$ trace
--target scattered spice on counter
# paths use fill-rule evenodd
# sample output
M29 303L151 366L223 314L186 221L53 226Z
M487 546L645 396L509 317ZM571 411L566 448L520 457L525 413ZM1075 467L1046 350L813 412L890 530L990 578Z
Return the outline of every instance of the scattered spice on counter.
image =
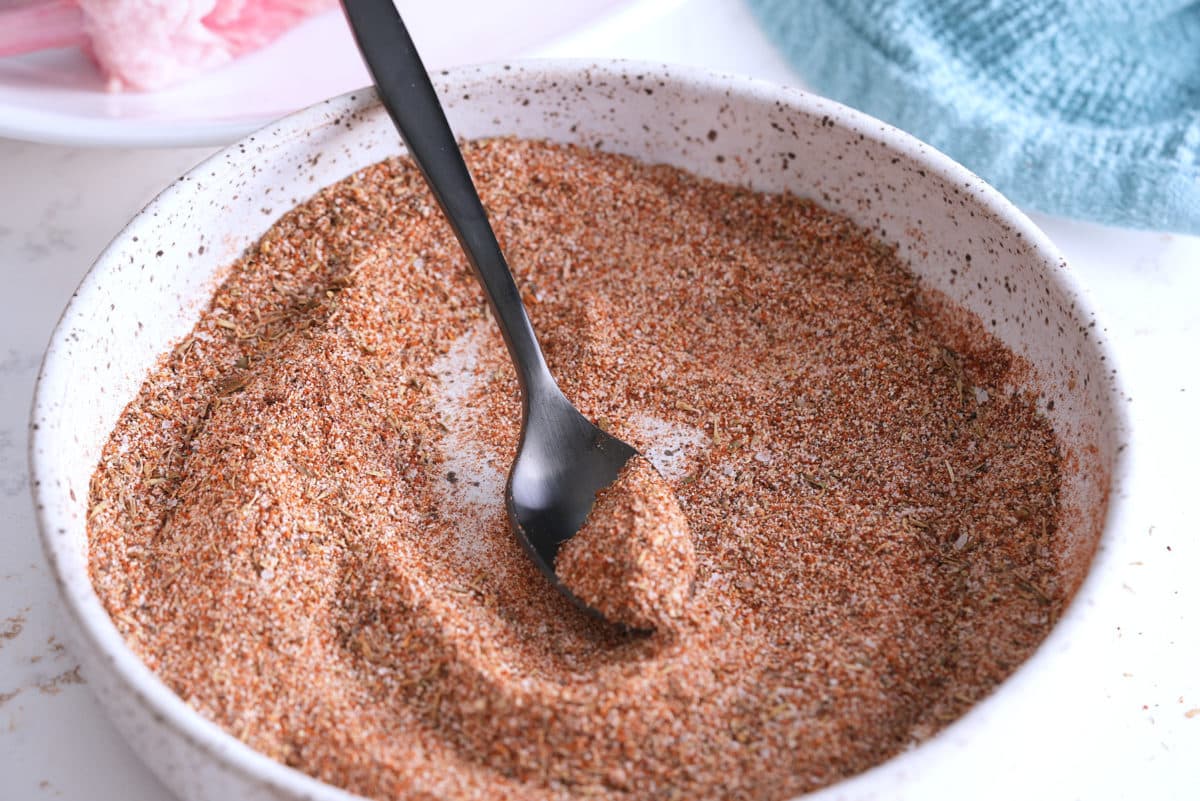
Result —
M614 483L598 492L594 505L580 530L562 545L555 559L555 575L576 597L611 621L639 631L669 630L674 622L683 616L690 598L695 574L695 555L686 519L671 488L645 457L636 454L622 469Z
M96 591L129 644L191 707L259 751L325 781L375 799L786 799L860 772L935 734L1008 676L1045 637L1067 601L1057 559L1061 458L1054 433L1024 389L1029 369L977 322L924 290L895 252L843 217L796 196L761 194L589 149L528 141L470 142L465 153L562 389L585 414L644 452L676 495L694 544L695 591L669 637L628 634L582 613L548 583L509 532L502 494L521 419L518 388L502 343L456 242L412 164L397 158L364 169L289 211L234 265L190 335L164 357L119 419L90 486L89 565Z

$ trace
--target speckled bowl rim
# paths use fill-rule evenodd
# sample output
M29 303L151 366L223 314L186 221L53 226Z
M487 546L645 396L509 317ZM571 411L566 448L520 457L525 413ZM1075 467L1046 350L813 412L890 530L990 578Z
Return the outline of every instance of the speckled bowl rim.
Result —
M152 715L222 767L265 790L298 799L361 801L361 797L320 781L252 749L189 707L134 654L114 625L87 577L65 575L60 556L69 545L65 489L45 480L54 457L47 449L38 422L45 417L45 387L48 377L71 372L72 366L64 355L74 319L106 280L114 256L135 236L141 220L170 207L183 182L173 182L131 220L98 257L77 288L56 325L37 378L32 407L29 453L32 492L42 545L65 609L90 647L109 663L130 694ZM434 84L454 86L458 81L499 78L519 64L541 74L556 73L565 81L578 78L590 70L635 71L664 81L726 92L759 102L776 103L865 131L882 144L922 164L933 176L973 188L972 199L1000 219L1042 259L1050 280L1075 305L1078 316L1095 320L1094 305L1058 250L1034 223L986 182L939 151L904 132L851 108L806 92L757 79L680 66L621 60L547 59L456 68L440 72ZM1123 446L1117 448L1110 475L1109 506L1089 572L1065 612L1035 652L989 695L921 745L858 774L803 796L808 801L875 797L927 775L953 756L949 741L961 741L985 721L987 711L1013 693L1058 649L1082 615L1081 600L1097 582L1101 558L1123 513L1122 488L1127 485L1128 460ZM325 124L330 112L353 116L379 103L371 89L359 89L319 103L274 122L249 137L220 150L188 171L187 175L203 175L211 166L232 158L254 138L281 138ZM1119 371L1113 370L1108 391L1116 441L1126 443L1130 429ZM1116 364L1111 348L1102 335L1091 342L1109 367Z

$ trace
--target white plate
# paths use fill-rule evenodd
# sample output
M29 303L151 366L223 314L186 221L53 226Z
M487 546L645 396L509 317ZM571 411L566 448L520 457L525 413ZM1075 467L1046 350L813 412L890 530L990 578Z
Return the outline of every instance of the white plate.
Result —
M341 15L334 10L307 21L270 46L184 84L153 93L109 93L95 65L77 48L0 59L0 136L57 144L112 146L189 146L227 144L290 112L370 83ZM429 68L510 58L576 30L630 0L505 0L442 0L436 3L399 0L400 8Z

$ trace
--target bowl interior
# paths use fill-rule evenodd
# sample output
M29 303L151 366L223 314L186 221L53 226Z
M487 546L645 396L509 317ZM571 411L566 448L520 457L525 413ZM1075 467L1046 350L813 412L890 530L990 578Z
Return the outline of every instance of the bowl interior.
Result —
M1073 592L1083 580L1103 529L1123 425L1109 365L1092 320L1059 256L1034 226L979 179L931 149L883 124L825 100L767 84L651 65L554 62L465 69L437 78L455 131L464 138L510 135L577 143L685 168L700 175L765 191L790 191L843 213L897 247L926 285L978 315L984 325L1033 366L1028 382L1061 438L1068 465L1061 499L1065 521L1060 558L1064 584ZM81 285L54 335L39 382L35 405L32 456L37 499L46 547L69 610L91 647L110 659L127 682L147 685L156 682L127 649L91 589L86 562L86 508L90 476L113 425L159 357L189 331L228 265L290 207L355 170L403 151L392 125L366 89L296 114L215 156L175 182L116 238ZM161 687L147 697L172 726L193 726L192 714ZM228 747L215 727L192 727L192 736Z

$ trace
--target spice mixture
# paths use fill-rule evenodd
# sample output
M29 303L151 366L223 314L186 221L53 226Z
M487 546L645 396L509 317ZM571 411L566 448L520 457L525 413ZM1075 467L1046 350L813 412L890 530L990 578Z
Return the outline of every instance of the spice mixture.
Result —
M637 454L623 467L614 483L600 491L582 528L561 546L554 565L557 578L577 597L609 620L636 630L666 630L683 615L691 595L697 564L686 518L673 491L646 458Z
M1023 366L978 324L923 292L894 252L842 217L796 196L757 194L611 154L534 142L498 140L468 145L466 155L562 388L584 413L646 454L674 489L695 543L695 593L670 636L629 634L586 616L550 586L508 531L503 480L518 437L519 392L501 341L457 244L414 168L402 159L371 166L289 212L234 267L191 334L166 355L119 420L93 477L90 500L90 568L95 587L130 646L191 706L258 750L326 781L378 799L784 799L861 771L930 736L996 685L1041 642L1066 601L1055 558L1061 459L1053 432L1020 387Z

